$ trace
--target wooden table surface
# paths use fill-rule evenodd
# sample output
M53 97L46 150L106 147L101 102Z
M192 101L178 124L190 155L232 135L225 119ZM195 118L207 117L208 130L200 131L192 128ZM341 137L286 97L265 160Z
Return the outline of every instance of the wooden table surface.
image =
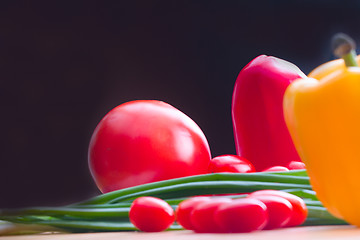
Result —
M360 228L356 228L352 226L319 226L313 227L302 227L283 229L278 230L264 231L242 234L199 234L188 231L172 231L156 233L130 232L89 233L65 234L64 233L52 234L21 235L19 236L4 236L0 237L0 240L120 240L163 240L167 239L176 240L220 240L278 240L305 240L314 239L318 240L349 239L360 239Z

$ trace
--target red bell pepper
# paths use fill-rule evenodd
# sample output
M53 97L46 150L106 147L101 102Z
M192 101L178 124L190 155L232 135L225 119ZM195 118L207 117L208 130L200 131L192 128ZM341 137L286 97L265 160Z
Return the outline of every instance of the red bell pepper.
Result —
M269 56L261 55L256 58L242 69L237 78L234 89L232 101L232 117L233 121L235 142L237 154L249 160L258 172L273 166L287 166L292 161L301 161L295 148L285 123L283 113L283 96L286 89L289 84L296 79L306 77L304 73L297 67L293 64L284 60Z

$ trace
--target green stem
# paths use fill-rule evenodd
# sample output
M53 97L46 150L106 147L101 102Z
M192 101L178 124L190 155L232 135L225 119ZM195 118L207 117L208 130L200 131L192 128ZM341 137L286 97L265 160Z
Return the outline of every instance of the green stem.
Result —
M324 207L320 206L307 206L308 210L308 216L304 224L302 224L306 226L315 225L347 225L349 224L344 221L345 220L339 219L331 215Z
M346 67L358 67L358 64L356 60L356 54L355 50L356 48L356 44L354 40L349 36L343 33L338 33L333 36L332 41L332 50L334 55L344 60Z
M131 200L141 196L152 196L162 198L168 198L187 197L200 195L217 194L245 193L247 193L259 190L266 189L282 190L285 189L294 188L311 189L311 186L307 184L281 183L268 182L252 181L205 181L207 182L202 182L186 183L152 189L136 192L129 194L125 195L121 195L117 197L110 200L109 203L117 203L122 201Z
M75 233L86 232L99 232L122 231L134 231L138 230L131 222L127 221L94 221L81 219L77 220L61 219L56 219L52 220L34 221L30 223L33 229L40 229L39 225L40 226L44 226L44 229L49 229L49 226L60 230L64 230ZM183 228L177 224L172 224L168 230L182 230ZM21 219L15 219L11 221L17 224L29 224L26 222Z
M345 63L346 66L349 67L357 67L359 66L356 60L356 54L355 50L352 50L351 52L341 57L344 59Z
M122 221L106 220L91 220L83 219L49 218L44 218L44 220L40 218L33 218L30 216L20 217L8 218L8 220L15 223L32 224L32 226L41 225L51 226L73 232L105 231L133 231L138 230L127 220ZM318 206L308 205L308 216L303 226L326 225L347 225L346 222L333 216L322 206ZM169 230L182 230L181 226L180 226L175 223L171 226Z
M7 216L30 215L39 215L58 216L62 216L66 215L76 217L92 218L97 217L106 217L127 218L130 207L112 208L74 208L60 207L54 208L42 207L37 208L32 208L13 210L2 210L0 218L3 216Z
M312 226L329 225L349 225L348 223L340 219L336 219L336 218L331 219L313 218L307 218L304 224L301 225L304 226Z
M227 173L216 173L214 174L206 174L180 178L145 184L137 186L119 190L97 196L88 200L71 206L84 205L102 204L104 203L113 202L114 199L122 198L124 196L138 193L147 191L152 189L156 189L166 187L171 187L175 185L182 184L201 182L205 184L204 182L209 181L250 181L280 183L292 183L310 185L308 177L304 176L293 176L286 173L283 175L279 173L275 174L269 173L247 173L243 174ZM296 171L295 174L302 174L306 171ZM225 192L219 192L222 193L227 193Z
M308 199L318 201L318 197L317 199L316 194L313 190L305 189L285 189L287 190L282 190L284 191L292 194L302 198L304 199Z

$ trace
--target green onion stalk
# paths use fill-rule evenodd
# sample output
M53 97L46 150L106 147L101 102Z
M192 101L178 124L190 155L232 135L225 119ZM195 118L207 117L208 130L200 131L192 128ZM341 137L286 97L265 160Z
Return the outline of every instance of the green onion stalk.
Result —
M137 231L135 227L129 220L129 212L132 201L140 196L152 196L160 198L166 201L175 209L180 202L190 197L202 195L218 195L224 194L231 198L238 198L245 197L248 193L260 190L269 189L285 191L300 197L305 201L308 209L308 217L303 225L344 225L348 223L331 215L317 198L309 182L309 178L305 170L293 170L286 172L229 173L220 173L206 174L179 178L151 183L140 185L119 190L97 196L81 202L59 207L37 207L17 209L0 209L0 235L11 234L23 234L43 232L91 232L114 231ZM175 222L168 230L179 230L183 228ZM12 227L1 227L9 224Z

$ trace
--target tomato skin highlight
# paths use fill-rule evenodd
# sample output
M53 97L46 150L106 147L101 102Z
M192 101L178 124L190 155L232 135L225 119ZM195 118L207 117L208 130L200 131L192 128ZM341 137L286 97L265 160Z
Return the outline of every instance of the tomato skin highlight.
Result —
M174 211L168 203L161 199L153 197L140 197L135 199L132 204L130 208L129 214L129 218L132 224L140 230L146 232L159 232L167 229L174 222L175 218Z
M288 166L289 171L290 170L305 169L306 169L305 163L298 161L291 161Z
M194 231L200 233L220 233L224 232L224 230L221 225L218 224L215 220L214 215L216 211L222 204L231 202L233 201L229 198L215 198L208 201L205 201L196 205L192 211L190 217L192 226Z
M99 189L104 193L124 188L152 182L181 177L207 173L209 162L211 158L210 149L206 137L196 123L183 113L169 104L155 100L138 100L121 104L110 111L98 124L91 138L89 147L88 160L90 171Z
M269 172L284 171L288 171L290 170L286 167L282 166L275 166L268 168L262 171L263 172Z
M292 227L300 225L305 222L306 219L308 214L308 210L304 201L304 200L299 197L289 193L281 191L275 190L261 190L254 192L249 195L250 197L254 197L262 195L266 195L277 196L284 198L290 202L293 208L293 212L291 217L287 224L286 224L282 227Z
M252 198L244 198L240 199L236 199L231 202L227 203L221 205L214 214L214 218L218 225L227 232L232 233L242 233L255 231L263 229L266 225L268 221L268 214L266 205L262 202L256 199Z
M269 230L283 227L284 226L289 222L291 218L293 213L293 209L292 205L289 201L282 197L269 195L256 195L252 197L262 202L266 205L268 213L268 217L269 217L268 221L264 228L265 230Z
M193 197L188 199L181 202L176 209L175 214L177 223L181 225L184 228L188 230L194 230L194 227L191 221L191 214L194 208L199 204L206 201L210 201L212 199L209 197Z
M209 173L230 172L239 173L244 173L255 172L255 169L253 165L246 159L242 157L236 155L232 155L228 154L229 155L222 155L215 157L210 160L209 171Z

